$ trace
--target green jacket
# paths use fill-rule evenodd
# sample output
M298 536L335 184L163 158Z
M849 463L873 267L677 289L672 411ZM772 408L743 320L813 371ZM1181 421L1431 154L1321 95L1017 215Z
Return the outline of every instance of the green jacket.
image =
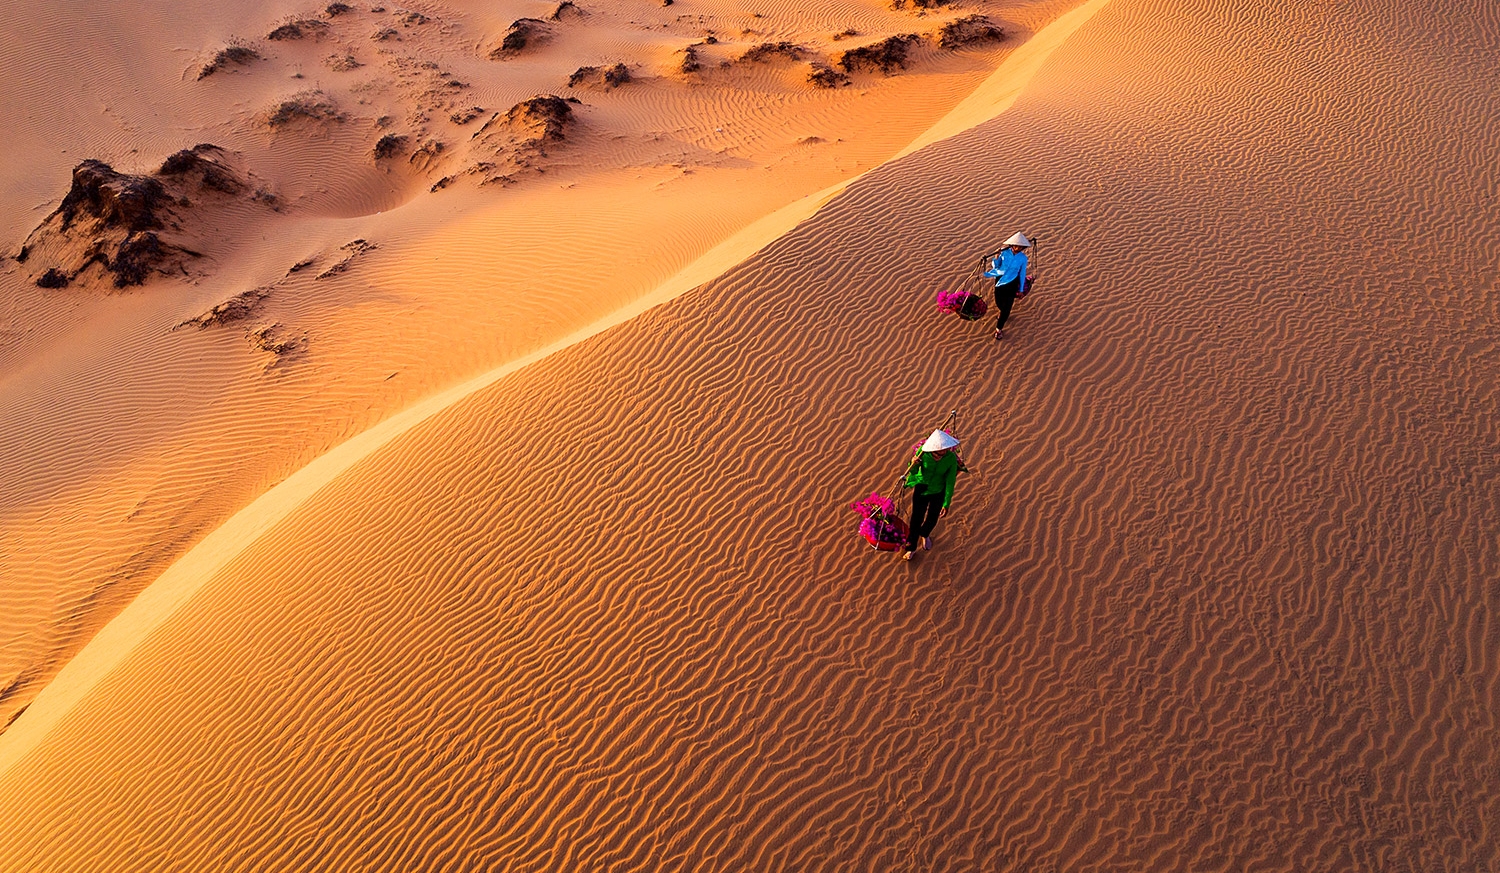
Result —
M906 487L917 487L924 492L931 494L941 492L943 496L943 507L947 508L951 501L957 474L959 470L959 460L956 452L950 451L940 457L928 452L921 452L919 457L909 468L905 481Z

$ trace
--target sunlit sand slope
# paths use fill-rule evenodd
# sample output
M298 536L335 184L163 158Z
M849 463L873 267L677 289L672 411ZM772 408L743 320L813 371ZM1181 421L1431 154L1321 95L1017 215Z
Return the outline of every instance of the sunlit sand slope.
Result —
M1052 58L1009 114L867 178L793 233L710 285L524 370L449 410L360 464L247 549L152 635L0 782L0 868L11 870L399 869L404 870L1493 870L1499 866L1500 676L1499 295L1495 286L1500 97L1491 84L1500 20L1486 3L1113 1ZM973 465L931 552L906 565L864 547L843 503L893 479L902 449L956 406ZM931 292L967 271L970 255L1020 225L1044 236L1043 280L1000 344L931 307Z

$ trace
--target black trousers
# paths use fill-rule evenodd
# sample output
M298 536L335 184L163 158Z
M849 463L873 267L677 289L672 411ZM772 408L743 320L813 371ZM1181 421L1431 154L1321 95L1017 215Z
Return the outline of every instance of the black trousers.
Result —
M921 537L929 536L937 523L942 508L944 496L943 492L933 493L926 492L919 487L913 493L913 506L908 539L906 545L906 550L911 551L917 549Z
M1017 278L1005 284L996 284L994 293L996 305L998 309L998 316L996 320L996 329L1000 330L1007 321L1017 294L1021 286L1022 277L1017 276Z

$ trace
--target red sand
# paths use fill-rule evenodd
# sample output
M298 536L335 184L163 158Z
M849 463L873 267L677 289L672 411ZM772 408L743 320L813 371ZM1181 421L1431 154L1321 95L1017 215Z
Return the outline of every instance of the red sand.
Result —
M261 532L205 539L177 567L219 567L194 580L175 567L93 641L0 739L0 869L1497 870L1500 520L1497 173L1494 9L1469 6L1112 0L1052 54L1009 112L862 177L815 215L707 285L494 380L364 454ZM844 504L893 478L903 449L956 406L971 466L932 551L905 565L865 547ZM997 347L986 330L934 312L931 292L966 273L974 254L1019 226L1043 236L1042 281Z

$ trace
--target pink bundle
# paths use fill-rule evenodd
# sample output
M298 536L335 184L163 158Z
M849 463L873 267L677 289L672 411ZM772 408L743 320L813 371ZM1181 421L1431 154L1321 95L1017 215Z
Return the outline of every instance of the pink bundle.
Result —
M863 516L858 532L873 547L879 550L888 551L896 549L905 539L908 533L908 525L898 516L894 502L873 491L869 497L850 504L849 508Z
M988 306L985 300L980 296L967 291L938 291L936 296L937 306L941 311L953 313L958 315L966 320L973 320L983 316L987 311Z
M892 516L896 514L896 509L893 501L883 497L873 490L869 497L862 500L851 503L848 508L858 513L865 519L871 519L879 515Z

